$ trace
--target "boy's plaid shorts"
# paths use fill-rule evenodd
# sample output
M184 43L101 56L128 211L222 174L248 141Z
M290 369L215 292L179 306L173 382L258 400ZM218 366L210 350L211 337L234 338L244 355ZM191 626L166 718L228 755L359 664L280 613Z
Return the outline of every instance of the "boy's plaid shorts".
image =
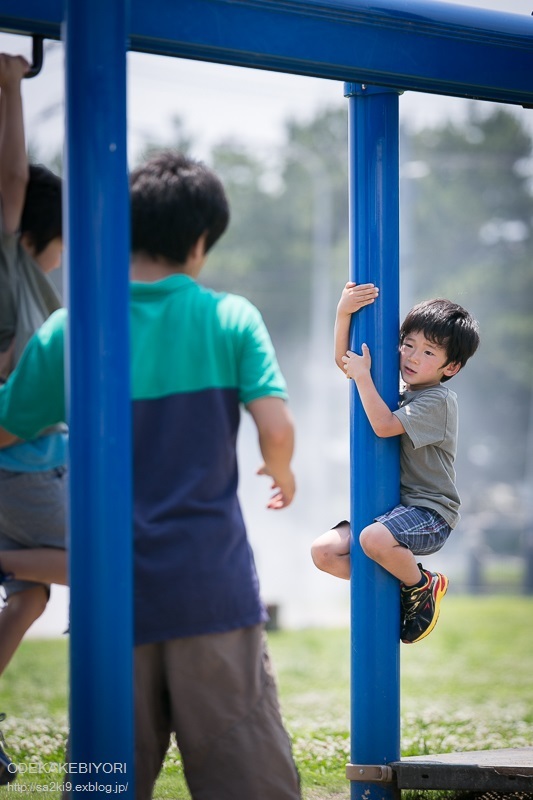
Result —
M414 506L405 506L401 504L385 514L376 517L375 521L382 523L392 534L399 544L407 548L415 555L429 555L440 550L445 543L451 531L451 527L439 513L429 508Z

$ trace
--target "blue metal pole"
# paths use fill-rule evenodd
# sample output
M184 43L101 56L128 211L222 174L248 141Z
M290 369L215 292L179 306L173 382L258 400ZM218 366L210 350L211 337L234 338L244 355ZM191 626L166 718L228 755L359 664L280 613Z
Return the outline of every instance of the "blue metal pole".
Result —
M372 774L362 766L381 766L400 758L399 660L399 586L397 580L365 555L359 544L359 532L379 514L393 507L399 500L399 443L396 438L380 439L373 433L362 407L355 386L351 383L350 409L352 561L351 592L351 759L356 768L349 772L358 778L351 783L351 797L366 800L391 800L399 795L392 782L366 782L365 776ZM392 409L398 403L399 265L399 122L398 92L355 84L345 84L345 94L349 99L350 279L357 283L372 282L380 288L380 299L354 316L350 347L360 354L363 341L369 345L372 360L372 374L379 392Z
M66 241L69 318L68 363L71 487L69 517L71 534L70 551L71 606L70 611L71 730L70 753L72 796L109 786L107 791L133 798L132 614L131 436L129 362L129 222L126 131L126 54L127 0L67 0L65 29L66 61Z

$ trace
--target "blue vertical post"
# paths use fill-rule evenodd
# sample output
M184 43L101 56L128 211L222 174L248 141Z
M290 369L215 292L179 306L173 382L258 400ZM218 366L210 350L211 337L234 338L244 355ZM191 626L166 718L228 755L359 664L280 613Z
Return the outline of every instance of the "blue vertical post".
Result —
M70 556L71 607L70 616L71 737L70 742L71 781L75 798L103 783L126 798L133 797L132 622L131 438L129 360L129 219L126 130L126 0L67 0L65 29L66 61L66 238L69 321L67 370L69 391L71 493L69 517L71 533Z
M399 657L399 582L364 554L359 544L359 532L379 515L399 502L399 443L397 438L381 439L374 434L363 411L355 386L351 383L350 410L352 562L351 591L351 763L356 766L350 768L352 800L391 800L399 795L393 783L366 781L372 773L363 766L381 766L400 758ZM377 302L355 315L351 333L351 348L360 354L363 341L369 345L372 361L372 374L379 392L390 407L394 408L398 401L399 269L399 119L398 92L355 84L345 84L345 94L349 99L350 279L358 283L372 282L381 289Z

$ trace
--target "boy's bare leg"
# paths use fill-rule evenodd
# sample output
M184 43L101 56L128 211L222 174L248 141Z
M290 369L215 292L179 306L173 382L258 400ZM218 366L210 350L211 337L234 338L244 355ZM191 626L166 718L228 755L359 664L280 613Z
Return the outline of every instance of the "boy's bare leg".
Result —
M13 575L16 579L34 581L49 584L53 583L63 585L68 585L67 568L67 558L66 551L61 548L32 548L16 550L0 551L0 568L4 573Z
M349 580L351 571L350 560L350 527L348 522L342 522L334 528L324 533L314 541L311 547L311 553L314 564L321 570L343 579Z
M363 529L360 535L360 545L367 556L376 562L407 586L413 586L421 580L421 573L416 561L415 557L411 551L399 544L387 528L381 522L375 522Z
M24 636L35 620L39 618L45 609L48 601L48 594L45 586L35 586L10 596L7 603L0 612L0 641L2 645L0 649L0 675L3 673Z

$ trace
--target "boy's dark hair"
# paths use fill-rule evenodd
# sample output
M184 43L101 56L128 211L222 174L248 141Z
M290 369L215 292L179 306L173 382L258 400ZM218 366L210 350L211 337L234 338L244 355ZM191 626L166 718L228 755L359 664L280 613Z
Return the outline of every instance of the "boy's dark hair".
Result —
M153 258L162 257L173 263L185 264L190 251L202 234L206 234L205 251L207 252L224 232L229 222L229 206L222 183L208 167L179 153L166 151L155 156L132 172L130 180L131 210L131 249L133 253L143 252Z
M400 346L409 334L419 332L423 333L427 340L445 348L447 360L445 366L452 363L457 364L462 368L477 349L479 344L479 330L477 321L461 306L445 299L432 299L417 304L409 311L400 329ZM449 380L451 376L443 376L442 382Z
M26 234L34 248L35 255L39 255L54 238L62 237L62 183L60 178L42 165L29 164L29 178L21 220L20 231L21 235Z

